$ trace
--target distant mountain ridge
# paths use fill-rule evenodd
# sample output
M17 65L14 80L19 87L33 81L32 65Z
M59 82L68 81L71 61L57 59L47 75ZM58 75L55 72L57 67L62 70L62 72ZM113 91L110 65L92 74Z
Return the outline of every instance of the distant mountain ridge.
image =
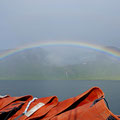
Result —
M106 46L104 47L112 50L113 50L117 52L120 52L120 48L118 48L114 46Z

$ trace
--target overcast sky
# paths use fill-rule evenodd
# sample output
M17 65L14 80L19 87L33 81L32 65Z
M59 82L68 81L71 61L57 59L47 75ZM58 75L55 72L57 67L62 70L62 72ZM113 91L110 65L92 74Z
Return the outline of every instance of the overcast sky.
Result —
M120 0L0 0L0 49L4 49L13 48L34 42L42 41L49 40L47 41L58 40L66 40L83 41L96 44L105 45L111 45L119 47L120 43Z

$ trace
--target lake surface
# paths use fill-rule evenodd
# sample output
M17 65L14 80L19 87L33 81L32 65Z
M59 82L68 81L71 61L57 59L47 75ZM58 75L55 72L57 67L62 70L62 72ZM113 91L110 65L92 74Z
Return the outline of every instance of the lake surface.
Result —
M59 98L60 101L72 97L76 96L79 94L80 94L85 91L94 86L97 86L101 88L105 94L107 100L111 111L116 114L120 114L120 81L109 80L103 81L96 81L78 80L60 80L62 81L48 80L50 81L46 80L42 81L43 80L15 80L1 80L0 83L0 93L1 95L8 94L12 96L18 96L31 94L32 95L35 97L45 97L55 95Z

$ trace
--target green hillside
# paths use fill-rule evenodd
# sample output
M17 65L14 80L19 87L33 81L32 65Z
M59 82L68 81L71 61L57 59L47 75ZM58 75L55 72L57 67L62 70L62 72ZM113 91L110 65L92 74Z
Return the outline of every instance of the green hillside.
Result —
M95 60L92 60L88 59L85 63L81 62L74 64L64 65L58 66L54 64L50 64L48 60L46 59L48 54L47 52L39 48L40 49L29 50L9 57L0 61L0 80L120 80L120 61L116 59L110 59L108 58L110 57L99 54L97 55Z

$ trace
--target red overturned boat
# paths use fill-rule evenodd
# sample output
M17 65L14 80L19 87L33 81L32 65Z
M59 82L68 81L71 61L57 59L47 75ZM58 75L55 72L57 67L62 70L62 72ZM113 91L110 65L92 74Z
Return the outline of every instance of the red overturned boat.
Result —
M30 95L18 97L12 97L8 95L2 96L0 96L0 120L120 120L119 116L118 116L114 114L109 110L108 105L105 99L103 91L99 88L98 87L94 87L75 97L62 101L59 102L57 97L55 96L46 97L42 98L34 98Z

